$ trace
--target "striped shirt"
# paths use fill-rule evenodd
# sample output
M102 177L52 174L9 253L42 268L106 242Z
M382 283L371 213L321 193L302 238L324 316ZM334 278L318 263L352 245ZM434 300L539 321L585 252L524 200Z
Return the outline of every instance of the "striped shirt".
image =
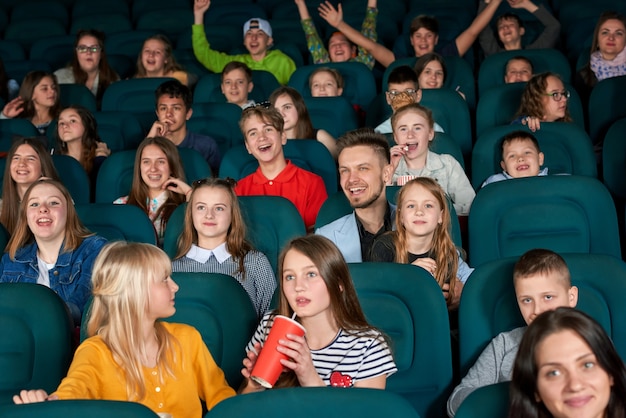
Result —
M249 251L244 258L245 280L239 270L239 262L230 255L226 249L226 244L224 243L213 250L207 250L199 247L194 244L185 256L173 261L172 266L173 272L219 273L232 276L240 283L248 294L259 318L269 309L277 283L274 273L267 257L261 252L254 250Z
M331 343L325 347L318 350L310 350L313 364L318 374L327 386L352 387L356 382L384 375L388 377L397 371L397 368L388 345L378 331L358 331L351 334L341 328L337 335ZM268 323L272 321L272 312L264 315L251 340L246 347L246 351L252 351L255 343L259 342L263 345L269 328Z

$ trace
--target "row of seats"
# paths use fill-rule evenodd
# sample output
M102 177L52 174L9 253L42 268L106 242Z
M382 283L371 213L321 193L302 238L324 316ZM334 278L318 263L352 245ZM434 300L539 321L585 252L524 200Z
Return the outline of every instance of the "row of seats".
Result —
M398 371L387 380L387 390L403 397L421 417L442 416L447 398L452 388L452 358L447 310L439 288L425 270L409 265L390 263L356 263L349 266L360 302L369 321L390 338ZM5 368L6 382L0 389L0 404L9 403L7 396L25 385L55 389L69 359L69 320L60 299L47 288L26 284L1 284L0 296L3 315L9 318L6 326L12 326L12 334L34 335L34 341L15 339L9 343L13 353L18 345L23 356L16 360L13 355L10 367ZM168 320L188 323L197 327L232 386L242 380L240 373L242 349L256 326L256 317L245 292L231 277L211 274L174 273L173 277L180 287L177 296L177 313ZM501 331L524 325L516 306L512 278L516 257L497 260L478 267L466 285L461 300L459 319L461 372L465 372L489 341ZM625 316L620 297L626 289L626 263L609 255L564 253L564 257L571 271L572 283L579 287L579 308L594 317L608 332L621 356L626 357ZM56 342L57 352L50 352L50 342ZM49 371L52 363L58 370Z

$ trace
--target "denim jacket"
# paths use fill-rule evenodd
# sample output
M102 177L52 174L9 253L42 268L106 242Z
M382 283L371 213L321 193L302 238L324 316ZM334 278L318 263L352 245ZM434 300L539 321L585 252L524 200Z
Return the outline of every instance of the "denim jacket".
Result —
M62 246L54 268L49 271L50 288L62 298L68 307L75 324L79 324L84 306L91 293L91 277L92 269L95 259L107 241L103 238L98 236L91 236L84 239L79 247L73 251L64 252ZM37 242L33 243L17 250L14 261L10 258L8 253L4 254L0 262L1 275L0 282L14 283L18 282L29 283L36 283L39 276L37 254Z

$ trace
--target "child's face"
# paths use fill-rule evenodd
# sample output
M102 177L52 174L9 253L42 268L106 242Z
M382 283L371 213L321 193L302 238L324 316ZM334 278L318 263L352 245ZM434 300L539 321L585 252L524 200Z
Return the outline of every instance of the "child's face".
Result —
M56 104L58 96L57 88L52 78L45 75L40 81L34 88L31 99L34 104L43 108L51 108Z
M245 134L245 145L248 152L254 156L260 164L274 162L278 158L283 155L282 147L286 142L286 136L284 132L279 132L274 126L260 118L259 116L254 115L245 120L243 125Z
M611 395L614 379L600 364L594 352L584 339L577 333L568 328L546 336L537 346L535 354L535 359L537 370L537 400L542 402L553 417L607 417L607 408Z
M240 106L244 104L248 101L248 94L253 90L253 83L249 81L245 72L243 69L235 69L223 75L223 79L221 85L221 90L226 98L227 102L239 105Z
M352 45L344 35L340 33L336 33L331 36L328 46L329 57L331 62L344 62L350 60L355 52L356 47Z
M532 140L522 139L515 139L504 145L501 166L512 178L517 178L537 176L544 161L544 154L538 151Z
M504 79L505 83L525 82L529 81L532 76L532 68L529 63L524 60L516 59L512 59L507 63Z
M324 317L332 319L332 312L330 304L330 297L326 284L317 267L310 258L298 251L291 249L286 254L284 258L282 272L283 272L281 280L283 293L288 303L299 318L305 319L324 318Z
M550 75L547 79L546 90L541 98L543 105L543 110L544 114L542 120L549 122L553 122L564 117L567 109L568 98L563 95L566 91L563 82L558 78ZM559 100L555 100L551 95L555 93L561 93Z
M161 148L153 143L145 147L142 152L140 162L140 172L142 180L147 185L151 192L151 196L159 193L163 190L163 186L171 176L171 173L167 156Z
M498 23L497 29L499 37L502 43L506 45L507 44L518 42L521 38L525 31L523 27L522 29L517 22L513 19L501 19Z
M431 31L427 29L422 27L415 32L410 36L410 42L414 49L415 55L416 57L420 57L428 53L434 52L435 46L438 41L438 35Z
M284 130L287 131L295 128L298 122L298 114L292 98L287 94L283 94L277 98L274 107L279 111L283 118L284 122Z
M334 97L341 96L343 89L338 87L337 82L334 76L330 73L326 71L322 71L317 73L311 78L310 83L311 95L314 97Z
M387 103L391 106L394 112L401 107L413 103L418 103L421 98L421 92L415 82L408 81L410 82L398 83L388 83L388 88L386 94Z
M169 317L173 315L176 311L174 304L175 295L179 288L179 287L169 275L162 278L158 278L150 283L150 289L149 302L146 308L148 317L152 320Z
M169 94L165 94L158 97L156 114L160 122L166 124L170 133L179 132L186 127L186 121L191 117L193 110L187 108L182 97L170 97Z
M438 60L432 60L427 64L422 72L419 76L418 81L419 87L423 89L438 89L442 87L444 82L444 73L442 65Z
M402 202L398 202L398 207L401 212L401 222L405 229L408 236L412 238L423 237L428 237L432 238L437 227L442 223L443 217L443 209L440 205L436 197L427 189L423 186L418 184L410 184L403 186L409 188L405 191Z
M232 204L229 193L221 187L201 187L194 191L192 202L192 215L193 225L198 235L198 246L209 249L213 249L225 241L231 224L232 216Z
M431 128L426 118L418 112L413 110L405 111L397 118L393 127L393 135L396 143L404 147L404 159L411 160L422 157L427 154L430 142L434 139L434 132Z
M577 303L578 293L578 289L574 286L568 287L564 278L558 272L554 271L547 274L538 274L526 277L517 278L514 283L515 290L518 306L526 324L530 324L538 315L549 310L553 310L559 307L575 307Z
M165 50L165 45L160 40L154 39L150 39L145 42L141 53L141 58L143 66L148 74L160 73L163 72L166 63Z
M76 110L72 108L68 108L60 113L57 127L58 131L58 135L61 140L66 143L77 140L81 142L85 129L82 120Z

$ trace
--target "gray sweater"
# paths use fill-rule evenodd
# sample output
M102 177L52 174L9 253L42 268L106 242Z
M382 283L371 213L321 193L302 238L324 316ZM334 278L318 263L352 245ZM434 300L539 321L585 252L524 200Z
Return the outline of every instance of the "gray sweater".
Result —
M475 363L452 393L447 403L447 411L449 416L453 417L463 401L475 390L481 387L511 380L512 373L514 362L520 342L527 327L521 327L510 331L501 333L495 337L483 351Z

